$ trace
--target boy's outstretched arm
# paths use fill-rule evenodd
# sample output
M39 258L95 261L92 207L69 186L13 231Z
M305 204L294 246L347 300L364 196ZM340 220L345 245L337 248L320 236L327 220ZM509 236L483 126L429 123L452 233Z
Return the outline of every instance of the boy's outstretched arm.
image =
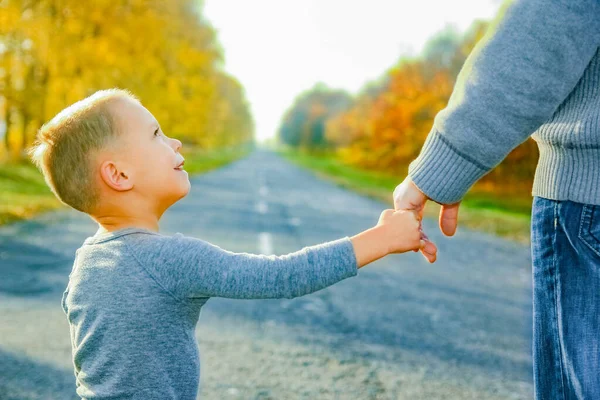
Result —
M140 263L161 287L178 300L184 300L201 297L221 297L246 299L273 298L293 298L317 291L356 274L357 269L388 254L418 249L420 245L420 237L418 216L415 212L385 210L376 226L356 235L313 246L282 256L230 252L202 240L178 234L159 238L149 237L147 250L144 258L138 256Z

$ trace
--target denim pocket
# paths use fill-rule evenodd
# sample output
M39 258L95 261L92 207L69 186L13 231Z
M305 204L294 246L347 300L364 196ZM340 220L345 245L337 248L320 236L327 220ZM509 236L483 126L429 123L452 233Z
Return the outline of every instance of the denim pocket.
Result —
M600 206L594 205L583 205L579 233L579 237L596 255L600 257Z

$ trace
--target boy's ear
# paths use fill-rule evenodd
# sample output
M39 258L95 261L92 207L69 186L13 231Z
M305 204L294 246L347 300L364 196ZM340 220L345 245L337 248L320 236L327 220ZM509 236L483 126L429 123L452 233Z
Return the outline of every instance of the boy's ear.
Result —
M133 181L127 172L118 166L115 162L111 161L104 161L100 167L100 172L101 178L108 186L117 191L125 191L129 190L133 188Z

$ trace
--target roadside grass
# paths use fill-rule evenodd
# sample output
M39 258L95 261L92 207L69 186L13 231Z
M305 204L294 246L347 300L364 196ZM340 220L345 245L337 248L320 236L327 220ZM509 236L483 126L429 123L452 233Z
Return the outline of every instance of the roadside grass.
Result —
M33 164L25 161L0 164L0 226L21 220L28 219L43 212L67 207L57 199L46 184L42 175ZM185 168L190 175L199 174L217 168L244 157L252 150L248 147L219 149L220 150L203 150L189 146L184 146L182 154L185 158Z
M502 196L481 185L475 185L462 202L459 213L459 227L465 227L496 235L526 244L530 243L530 221L532 199L528 191L520 193L514 189L510 194ZM310 169L318 176L335 183L340 186L386 203L393 209L392 191L402 180L405 176L395 176L374 171L364 170L346 165L329 153L313 154L291 149L277 149L280 155L300 166ZM437 219L439 216L440 204L429 201L425 210L425 217Z
M6 224L31 217L42 212L64 207L58 200L50 190L46 184L43 177L33 164L23 161L24 162L0 164L0 225Z

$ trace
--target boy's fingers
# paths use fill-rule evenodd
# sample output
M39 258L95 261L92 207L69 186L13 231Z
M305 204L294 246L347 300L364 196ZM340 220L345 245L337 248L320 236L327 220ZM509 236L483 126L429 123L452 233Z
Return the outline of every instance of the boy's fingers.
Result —
M419 247L414 249L413 248L413 252L418 252L423 250L426 245L426 241L421 239L419 243Z

